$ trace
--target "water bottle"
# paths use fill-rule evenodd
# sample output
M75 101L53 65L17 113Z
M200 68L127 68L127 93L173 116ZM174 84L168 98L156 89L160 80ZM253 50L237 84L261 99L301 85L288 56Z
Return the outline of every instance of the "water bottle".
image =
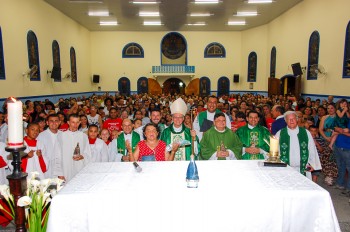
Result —
M187 169L186 177L187 187L190 188L197 188L198 186L199 179L197 167L194 159L194 155L191 155L190 162Z

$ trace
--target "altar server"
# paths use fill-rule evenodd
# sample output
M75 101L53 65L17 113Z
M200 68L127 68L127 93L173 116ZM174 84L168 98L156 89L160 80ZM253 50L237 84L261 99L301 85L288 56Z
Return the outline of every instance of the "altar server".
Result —
M59 129L60 121L58 114L52 114L48 116L47 121L48 128L44 131L39 134L37 140L43 143L46 151L47 161L46 160L47 172L44 174L46 178L51 178L58 177L63 178L62 161L61 146L58 139L58 135L62 133Z
M58 137L60 142L61 147L62 161L63 174L66 180L69 181L86 165L90 162L91 156L91 150L89 144L88 136L84 133L78 130L80 123L80 117L76 114L70 114L68 120L69 129L62 133L60 133ZM81 154L73 156L74 152L78 146Z
M108 162L108 149L107 145L102 139L98 138L98 126L94 124L93 124L89 126L88 131L88 135L91 152L91 162Z

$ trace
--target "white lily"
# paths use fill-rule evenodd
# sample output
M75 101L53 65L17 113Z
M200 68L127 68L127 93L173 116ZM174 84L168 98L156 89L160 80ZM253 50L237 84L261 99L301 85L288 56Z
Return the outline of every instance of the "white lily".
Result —
M0 193L6 200L7 202L9 199L10 194L9 190L9 186L7 185L0 185Z
M20 198L19 197L17 204L17 206L24 207L30 205L32 203L32 199L28 196L24 196Z
M37 177L39 176L39 172L35 171L30 173L31 177L31 180L33 180Z
M52 182L51 179L43 179L45 180L41 180L40 183L40 191L41 193L45 193L51 182Z
M31 186L34 192L36 192L38 187L40 186L40 181L33 179L30 181L30 186Z
M54 197L57 193L58 192L54 189L53 188L50 192L51 197Z

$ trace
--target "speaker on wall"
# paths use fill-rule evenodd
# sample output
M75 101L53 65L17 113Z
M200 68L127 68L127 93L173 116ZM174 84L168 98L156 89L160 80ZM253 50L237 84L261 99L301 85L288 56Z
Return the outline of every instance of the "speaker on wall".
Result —
M93 75L93 83L99 83L100 80L100 76L98 75Z
M302 69L300 63L295 63L291 65L293 71L293 75L295 76L299 76L303 74Z
M51 72L51 78L55 80L60 80L61 76L61 69L60 67L56 67L54 66Z
M239 74L234 74L233 78L233 82L236 83L240 82L239 81Z

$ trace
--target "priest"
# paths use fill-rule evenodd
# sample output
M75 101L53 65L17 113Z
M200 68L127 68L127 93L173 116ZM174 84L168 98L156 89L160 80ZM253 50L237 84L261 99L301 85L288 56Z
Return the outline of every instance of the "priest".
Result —
M220 112L214 115L214 119L213 126L208 130L204 134L202 139L200 143L201 151L201 156L200 154L201 159L206 160L237 160L241 159L242 155L242 144L238 137L231 129L226 126L226 117L224 113Z
M311 172L315 170L321 170L321 165L316 147L313 139L310 132L304 128L298 126L298 122L297 115L295 111L287 111L284 115L285 120L288 126L277 132L276 137L279 138L280 152L280 159L302 174L306 176L311 179Z
M109 145L108 147L109 153L109 162L117 162L124 161L126 162L130 160L130 156L134 151L136 146L140 140L140 136L137 132L133 131L133 122L129 119L127 118L123 120L122 125L122 132L118 137L118 138L113 140Z
M192 145L194 150L194 155L198 155L198 137L196 137L196 131L188 128L183 124L184 120L187 110L187 106L182 98L179 98L171 104L170 109L172 115L173 123L169 127L165 129L161 135L160 139L164 141L167 145L167 151L174 153L174 161L190 160L190 156L192 152ZM190 142L191 144L184 146L183 144L181 147L181 141L185 141L183 140Z
M259 124L260 117L257 111L252 110L248 112L247 118L248 124L242 127L237 130L237 134L239 138L243 144L242 157L243 160L247 160L266 159L268 156L269 149L269 145L265 141L269 141L270 137L270 133L267 128L260 125Z

